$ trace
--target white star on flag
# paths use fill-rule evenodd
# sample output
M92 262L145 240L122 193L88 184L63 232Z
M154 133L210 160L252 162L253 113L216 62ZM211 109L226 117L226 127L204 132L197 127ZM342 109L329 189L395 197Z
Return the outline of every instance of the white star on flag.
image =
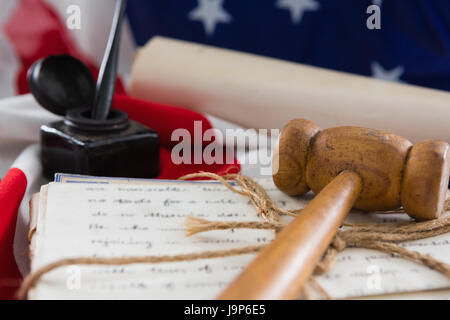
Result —
M378 62L374 61L371 65L372 73L372 77L382 80L396 82L402 82L400 79L404 72L404 68L403 66L399 66L393 69L389 70L384 69Z
M223 0L198 0L198 6L188 13L188 19L196 21L202 21L205 31L205 33L209 36L213 35L215 30L218 23L230 23L232 20L232 16L225 11L223 7Z
M319 9L321 5L317 1L313 0L277 0L276 7L280 9L286 9L290 11L293 24L300 24L304 11L315 11Z
M381 7L383 2L383 0L372 0L372 2L373 4L378 6Z

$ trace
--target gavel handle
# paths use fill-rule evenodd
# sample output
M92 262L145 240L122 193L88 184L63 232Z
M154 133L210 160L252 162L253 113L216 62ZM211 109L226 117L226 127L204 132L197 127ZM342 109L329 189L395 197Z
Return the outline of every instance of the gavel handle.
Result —
M262 299L293 299L298 298L301 289L312 273L317 263L331 242L347 214L353 206L361 190L362 182L359 174L349 171L344 171L331 182L303 209L302 213L280 232L277 236L251 263L231 284L218 298L225 300Z

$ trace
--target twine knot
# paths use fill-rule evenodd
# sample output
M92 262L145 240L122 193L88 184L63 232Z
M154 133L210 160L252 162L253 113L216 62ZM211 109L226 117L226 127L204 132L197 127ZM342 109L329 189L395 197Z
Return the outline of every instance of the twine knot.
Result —
M430 221L383 224L368 223L364 224L343 224L347 229L338 231L336 235L314 270L314 274L322 274L329 271L336 259L337 254L349 246L362 248L373 249L397 255L422 264L441 273L450 278L450 265L418 252L409 250L397 244L404 241L422 239L450 232L450 216ZM278 222L280 215L295 216L303 210L285 210L276 206L263 187L251 178L238 174L230 174L222 176L207 172L201 172L184 176L181 180L196 178L209 178L219 181L232 192L248 197L264 221L235 222L211 221L194 217L188 217L185 223L187 236L212 230L222 230L239 228L262 229L270 229L278 232L283 229L284 225ZM24 280L18 293L19 298L26 299L30 289L35 286L42 276L51 271L60 267L74 264L85 265L124 265L144 263L158 263L188 261L200 259L217 258L259 252L265 245L260 246L251 246L219 251L208 251L196 253L167 256L146 256L115 258L83 257L63 259L42 267L28 275ZM312 297L309 287L315 287L327 298L331 299L312 275L309 283L302 290L303 297L307 299ZM445 201L445 210L450 210L450 198ZM403 209L391 211L391 213L404 213ZM227 179L239 186L241 190L237 189Z

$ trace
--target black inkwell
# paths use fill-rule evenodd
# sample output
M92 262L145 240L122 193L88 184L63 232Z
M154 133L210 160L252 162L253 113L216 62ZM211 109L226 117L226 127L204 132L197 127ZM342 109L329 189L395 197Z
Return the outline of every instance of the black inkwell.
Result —
M134 121L130 120L125 112L119 110L111 109L111 105L115 88L121 27L127 1L118 0L107 46L98 77L97 88L89 70L82 62L68 55L50 56L35 63L29 70L28 79L31 93L43 107L53 113L64 116L64 120L41 126L41 157L44 175L51 180L56 172L93 175L98 176L152 178L158 176L159 166L159 138L156 132Z

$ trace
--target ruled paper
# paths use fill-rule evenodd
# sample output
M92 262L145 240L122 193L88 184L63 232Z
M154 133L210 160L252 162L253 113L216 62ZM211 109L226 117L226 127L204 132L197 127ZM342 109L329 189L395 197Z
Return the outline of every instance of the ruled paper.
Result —
M136 184L129 180L106 179L98 183L81 183L86 182L99 182L92 178L71 176L60 179L61 183L53 183L48 186L46 203L40 206L35 243L36 247L32 266L33 270L51 262L64 258L83 256L90 257L110 257L182 254L266 244L274 238L274 232L269 230L224 230L207 232L185 237L184 223L187 215L217 221L261 221L256 210L246 197L231 192L219 183L206 182L154 181L140 181ZM29 296L35 299L214 299L245 267L255 255L248 255L183 262L122 266L76 266L64 267L47 274ZM415 263L372 250L349 248L340 253L336 264L329 273L317 278L321 286L334 298L344 298L433 289L449 287L450 283L445 277L434 271ZM434 257L450 263L450 234L407 243L408 248L430 254ZM270 179L259 180L279 207L286 209L303 208L311 198L312 194L301 197L288 197L277 190ZM351 213L347 221L387 222L410 219L405 215L396 215ZM282 221L287 224L290 218L285 216Z

